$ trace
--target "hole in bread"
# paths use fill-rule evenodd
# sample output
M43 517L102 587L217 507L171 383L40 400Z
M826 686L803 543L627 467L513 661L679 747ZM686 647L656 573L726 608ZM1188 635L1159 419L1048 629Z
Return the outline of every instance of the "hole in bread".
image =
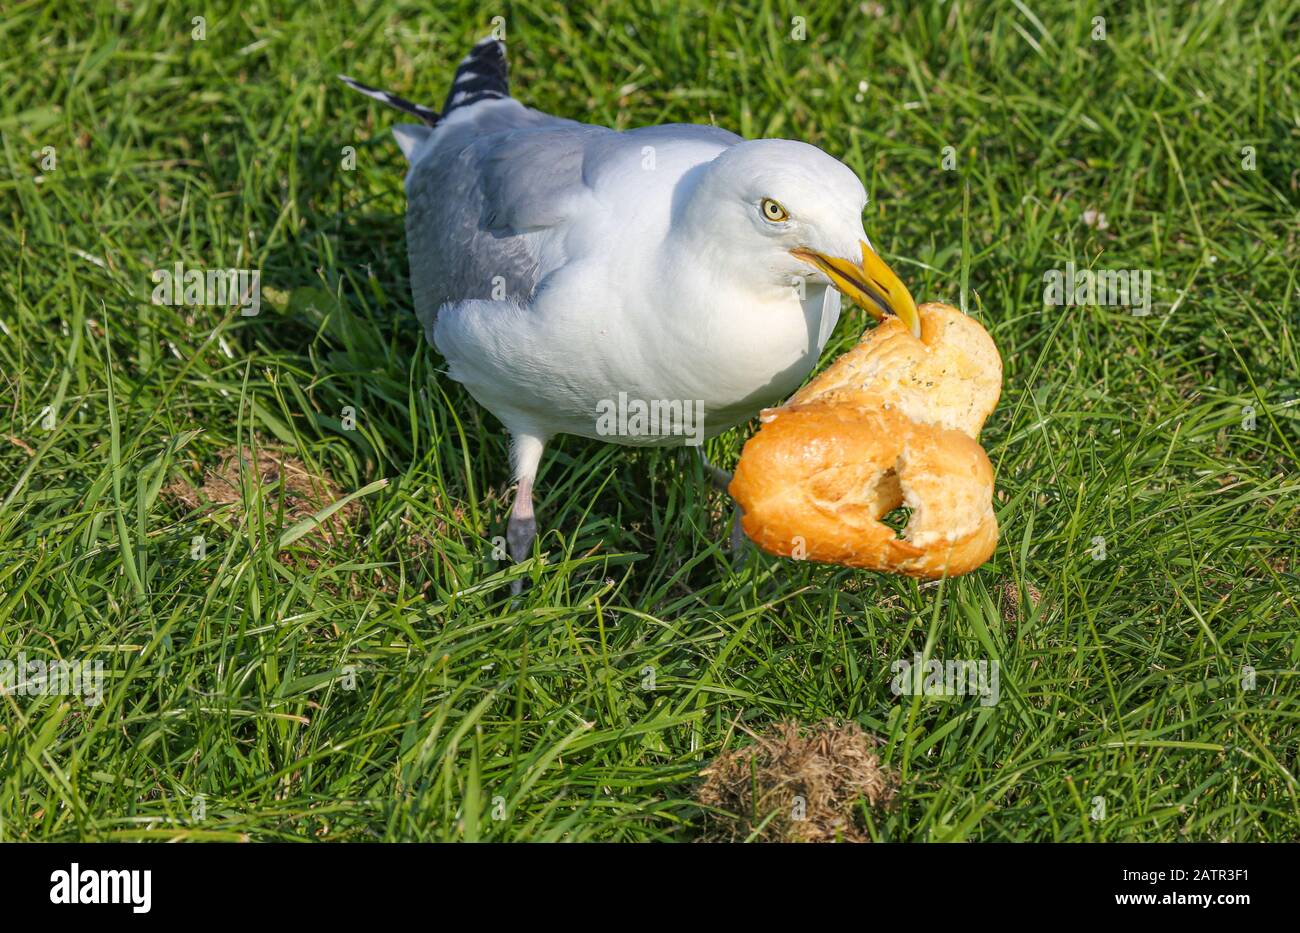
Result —
M904 530L911 518L913 510L905 504L891 510L879 519L881 523L894 530L896 538L901 539L905 538Z
M897 474L893 468L883 470L858 463L836 465L820 471L808 479L807 488L811 499L818 508L836 515L842 520L864 527L871 525L881 516L902 503L902 495Z

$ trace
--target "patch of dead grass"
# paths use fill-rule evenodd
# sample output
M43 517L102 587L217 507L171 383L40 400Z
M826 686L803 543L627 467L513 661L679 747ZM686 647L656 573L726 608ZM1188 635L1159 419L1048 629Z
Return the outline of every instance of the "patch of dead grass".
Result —
M1002 620L1014 629L1021 621L1023 617L1032 613L1042 601L1042 594L1032 582L1025 581L1024 586L1029 605L1022 607L1021 590L1013 580L1005 580L1000 587L1003 599L1002 606Z
M188 479L177 479L163 488L162 494L170 501L191 510L208 510L243 502L241 471L255 471L258 482L249 477L250 485L260 485L269 512L278 511L282 503L286 528L312 515L341 498L343 494L331 477L323 473L313 473L302 460L280 448L266 447L236 449L232 447L220 452L216 466L204 472L201 484L196 485ZM356 525L361 505L353 501L331 515L300 539L310 544L327 545Z
M872 808L884 808L894 799L897 778L883 766L873 749L880 743L855 723L839 724L826 720L805 728L794 722L781 722L746 746L723 753L701 773L705 780L696 793L698 802L711 810L706 811L704 838L709 841L738 841L747 839L757 830L756 840L774 842L870 841L858 813L861 800Z

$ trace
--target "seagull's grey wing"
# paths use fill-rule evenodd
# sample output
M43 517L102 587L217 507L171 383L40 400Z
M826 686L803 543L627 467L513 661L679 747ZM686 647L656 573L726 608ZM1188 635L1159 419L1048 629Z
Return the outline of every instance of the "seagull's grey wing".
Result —
M632 129L623 132L619 135L626 140L634 142L639 146L646 143L668 142L677 145L688 143L708 144L724 148L743 142L743 138L732 132L715 126L698 124L663 124Z
M448 122L437 127L430 145L407 174L407 242L416 312L428 323L444 303L473 299L528 301L540 277L540 238L545 229L561 224L577 208L586 189L582 176L587 145L603 135L617 135L611 130L555 118L507 101L476 104L474 118Z

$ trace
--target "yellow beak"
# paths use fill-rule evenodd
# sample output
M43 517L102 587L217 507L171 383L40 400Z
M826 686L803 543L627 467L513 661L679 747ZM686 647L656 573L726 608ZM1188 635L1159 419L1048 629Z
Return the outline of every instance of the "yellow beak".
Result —
M802 247L791 250L791 254L825 273L837 289L852 301L881 321L887 313L895 315L910 329L914 336L920 337L919 317L914 300L899 278L863 240L861 246L862 260L860 265L846 259L828 256Z

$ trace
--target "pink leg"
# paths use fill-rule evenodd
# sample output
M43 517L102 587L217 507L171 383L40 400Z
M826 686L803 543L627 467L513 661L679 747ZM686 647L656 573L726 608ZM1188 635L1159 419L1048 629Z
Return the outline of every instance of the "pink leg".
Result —
M544 439L532 435L519 433L512 437L511 456L517 487L507 528L507 542L511 558L517 563L522 562L530 556L537 529L533 504L533 486L545 443ZM522 580L517 579L511 584L512 594L518 595L522 589Z

